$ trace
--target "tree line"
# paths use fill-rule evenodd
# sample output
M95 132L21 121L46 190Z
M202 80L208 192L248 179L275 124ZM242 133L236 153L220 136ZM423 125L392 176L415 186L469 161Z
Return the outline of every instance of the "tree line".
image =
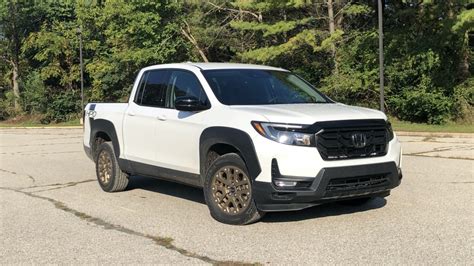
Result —
M81 0L59 1L32 1L11 0L0 3L0 120L23 115L33 115L45 123L64 121L79 117L81 110L79 51L79 33L83 40L84 76L86 101L116 102L126 101L139 68L154 64L189 61L232 62L264 64L282 67L296 72L336 101L375 108L379 105L377 0L249 0L125 1ZM471 121L474 101L474 83L472 66L474 35L474 4L467 0L383 0L385 67L385 108L388 113L403 120L439 124L451 120Z

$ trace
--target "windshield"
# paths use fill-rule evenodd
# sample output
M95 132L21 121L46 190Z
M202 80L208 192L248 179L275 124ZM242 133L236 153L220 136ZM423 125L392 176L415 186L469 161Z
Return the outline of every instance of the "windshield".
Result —
M279 104L327 103L330 100L306 82L297 76L289 72L282 71L251 69L226 69L224 70L208 70L202 71L203 74L217 98L220 102L226 105L256 105Z

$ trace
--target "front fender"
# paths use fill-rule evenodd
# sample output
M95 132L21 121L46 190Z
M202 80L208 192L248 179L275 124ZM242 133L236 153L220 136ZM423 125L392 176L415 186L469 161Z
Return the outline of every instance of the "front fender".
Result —
M200 137L200 171L201 177L205 178L206 157L211 147L216 144L225 144L230 145L237 149L242 157L247 166L251 178L255 179L260 173L261 169L255 149L252 139L246 132L234 128L224 127L210 127L203 131Z

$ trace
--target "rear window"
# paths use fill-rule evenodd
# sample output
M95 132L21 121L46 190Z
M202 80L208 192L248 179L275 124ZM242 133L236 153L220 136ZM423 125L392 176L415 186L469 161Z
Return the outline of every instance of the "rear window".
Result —
M152 70L144 73L140 84L139 85L139 89L137 93L137 97L135 98L135 102L140 105L155 107L165 107L166 102L167 80L167 70Z

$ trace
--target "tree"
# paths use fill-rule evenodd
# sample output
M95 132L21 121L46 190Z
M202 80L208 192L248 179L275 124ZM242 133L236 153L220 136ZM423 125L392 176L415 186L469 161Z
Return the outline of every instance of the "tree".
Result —
M454 23L452 27L452 31L456 34L458 34L461 39L462 43L462 61L460 66L462 74L464 78L468 78L470 74L470 62L472 55L470 55L471 45L469 41L469 35L474 33L474 8L469 10L464 10L455 18Z
M21 111L20 98L20 86L19 81L21 73L21 50L23 42L29 33L37 29L37 23L41 17L40 9L35 6L34 2L12 0L0 5L0 59L10 66L11 74L11 87L14 97L14 107L16 112Z
M90 100L100 100L113 101L127 98L138 70L143 67L154 64L185 61L189 58L190 46L181 32L181 4L167 1L149 2L122 2L106 1L103 5L89 6L78 6L78 20L83 25L84 43L86 51L86 72L91 80L91 87Z
M328 0L327 3L328 14L329 26L329 32L331 35L335 34L335 27L333 6L333 2L332 0ZM333 42L331 45L331 50L332 56L334 59L334 71L337 73L338 70L336 56L336 48Z
M76 29L81 26L84 43L85 83L86 101L119 101L127 98L138 70L145 66L162 63L189 61L228 61L267 64L286 68L299 74L337 101L376 108L378 104L378 77L376 0L227 0L149 1L87 1L33 2L13 0L0 4L0 120L19 114L39 114L46 121L58 121L77 117L80 109L78 43ZM440 124L448 119L465 119L472 116L474 100L474 80L472 76L473 5L470 0L422 1L393 0L384 2L384 11L386 108L390 114L402 119Z

